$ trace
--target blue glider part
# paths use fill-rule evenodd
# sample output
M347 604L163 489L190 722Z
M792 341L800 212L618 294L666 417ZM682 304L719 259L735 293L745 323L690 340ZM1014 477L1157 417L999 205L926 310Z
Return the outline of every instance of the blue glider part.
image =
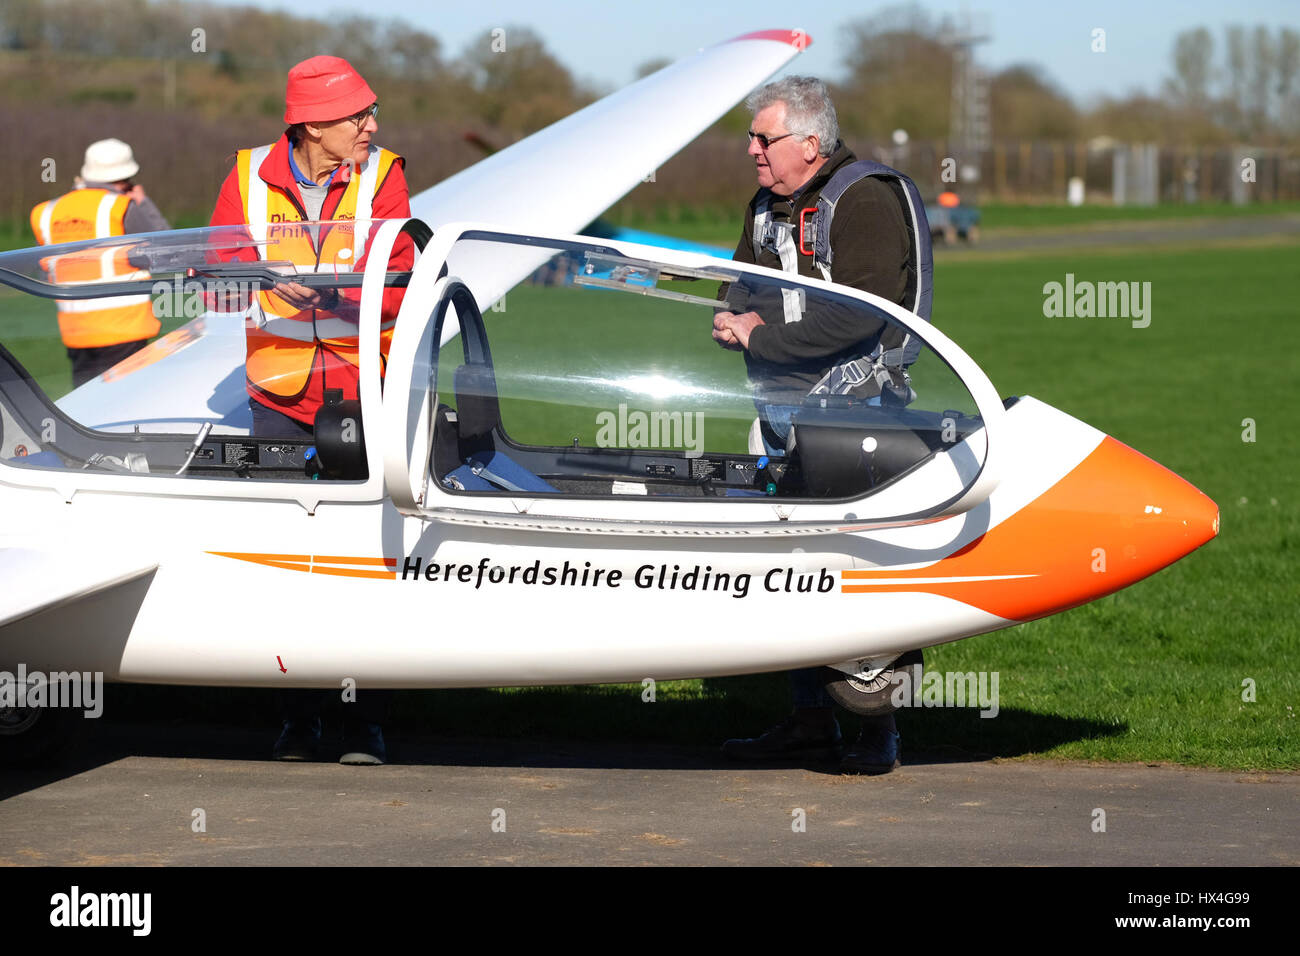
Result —
M551 485L504 454L495 451L472 454L466 463L449 472L445 480L455 478L465 490L478 491L506 490L539 493L558 493L558 489Z
M599 235L603 238L671 249L699 253L718 258L731 260L734 250L650 232L608 225L602 222Z

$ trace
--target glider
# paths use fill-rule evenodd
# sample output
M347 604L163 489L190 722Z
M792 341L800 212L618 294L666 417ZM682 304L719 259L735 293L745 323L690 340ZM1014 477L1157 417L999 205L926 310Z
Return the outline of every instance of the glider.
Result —
M692 252L573 234L797 52L796 34L762 34L714 47L627 88L414 198L412 219L361 223L369 255L363 272L299 272L292 263L230 261L254 242L245 229L225 227L131 236L0 254L0 394L0 575L0 680L6 672L101 672L108 681L245 686L457 687L676 679L822 665L836 699L863 713L884 707L892 674L917 650L1056 613L1130 585L1177 560L1218 534L1218 507L1177 475L1079 420L1032 397L1005 398L948 335L898 306L858 290ZM319 422L312 442L250 435L243 367L243 314L205 311L97 380L55 400L63 359L51 300L147 292L190 307L213 282L264 288L287 277L321 288L360 288L360 401ZM805 310L848 310L873 327L895 324L921 344L906 399L874 403L853 394L810 397L799 411L786 457L769 457L751 443L755 405L740 357L710 339L712 313L736 287L797 299ZM132 267L99 284L51 282L49 256L125 256ZM41 714L0 705L0 746L31 751L40 743ZM386 363L380 359L381 299L389 288L405 289ZM390 269L391 250L406 235L421 249L412 269ZM583 189L538 188L581 178Z

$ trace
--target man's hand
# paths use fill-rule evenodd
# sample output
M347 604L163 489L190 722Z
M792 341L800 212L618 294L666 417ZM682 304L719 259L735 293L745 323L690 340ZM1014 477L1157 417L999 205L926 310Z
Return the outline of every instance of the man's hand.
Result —
M134 202L138 204L143 203L146 198L145 190L142 185L137 183L133 185L131 189L124 193Z
M317 291L295 282L277 283L273 288L273 292L288 303L296 308L301 310L321 308L323 296Z
M732 350L741 350L741 346L727 324L730 319L734 318L734 314L730 312L720 312L714 315L712 337L722 347Z
M763 319L755 312L750 311L739 315L728 312L723 312L715 314L713 338L724 347L737 350L748 349L750 334L755 327L765 324Z

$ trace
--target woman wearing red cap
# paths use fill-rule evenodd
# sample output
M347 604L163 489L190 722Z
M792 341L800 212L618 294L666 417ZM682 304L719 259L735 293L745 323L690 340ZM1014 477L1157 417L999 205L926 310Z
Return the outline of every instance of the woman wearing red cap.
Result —
M375 92L345 59L318 55L295 65L287 75L285 121L290 126L276 144L238 151L236 164L222 186L210 225L248 224L266 259L287 260L313 271L351 271L364 268L364 236L354 237L352 221L410 217L403 157L372 144L378 108ZM308 438L327 389L343 391L343 399L358 398L357 292L323 294L291 281L261 294L247 328L247 384L256 435ZM401 292L385 295L383 348L386 354ZM409 267L414 258L409 244L399 244L392 268ZM337 228L285 227L279 224L339 219Z
M378 108L375 94L356 70L342 58L318 55L294 66L287 76L285 122L291 125L276 144L238 151L236 164L224 183L211 220L212 226L247 224L263 259L287 261L315 272L348 272L364 268L366 233L354 232L353 221L410 217L409 193L400 156L372 144ZM326 390L341 390L343 399L358 399L358 291L320 293L293 281L259 294L246 325L246 372L254 436L312 438L315 415L325 401ZM387 759L381 725L391 693L387 691L361 691L346 709L343 763L381 764ZM319 743L324 692L300 691L281 696L285 724L273 751L276 759L299 760L315 757ZM402 290L389 290L384 297L381 347L386 355ZM392 269L410 268L414 258L410 241L396 245ZM290 223L338 221L338 225L295 226Z

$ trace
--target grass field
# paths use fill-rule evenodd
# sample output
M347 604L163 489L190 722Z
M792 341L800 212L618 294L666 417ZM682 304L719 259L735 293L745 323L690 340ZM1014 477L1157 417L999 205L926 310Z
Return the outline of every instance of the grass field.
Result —
M1193 220L1300 214L1300 201L1235 206L1224 203L1165 204L1155 207L1091 205L1077 206L980 203L981 231L987 237L1000 232L1060 228L1101 227L1111 224L1181 223ZM694 241L734 248L740 234L743 210L708 207L663 207L652 213L616 206L605 218L610 222L623 227L661 232Z
M1211 544L1140 584L1065 614L927 651L927 667L943 671L999 671L1002 711L996 719L980 719L973 710L917 710L900 716L906 747L932 753L1163 762L1238 769L1300 768L1300 624L1297 620L1296 554L1300 530L1291 429L1300 414L1295 322L1300 286L1295 244L1197 252L1152 250L1141 258L1095 254L942 264L936 278L936 320L980 363L1003 394L1031 394L1100 428L1179 473L1213 498L1222 510L1222 532ZM666 740L706 744L728 734L756 732L788 706L783 677L767 676L661 684L652 717L640 699L641 686L449 692L403 701L411 717L439 731ZM1081 280L1151 282L1151 324L1137 329L1126 319L1044 318L1042 286L1069 273ZM1243 442L1243 419L1254 419L1256 441ZM1255 685L1254 702L1243 701L1243 681Z
M979 361L1003 393L1031 394L1091 423L1174 470L1212 497L1223 513L1220 538L1151 579L1080 609L994 635L937 649L929 661L944 670L1000 669L1005 706L1008 687L1019 687L1022 733L1037 722L1084 721L1089 732L1070 732L1044 751L1054 756L1094 759L1168 761L1226 767L1300 767L1296 711L1300 709L1300 624L1297 620L1296 549L1300 541L1300 513L1290 424L1300 412L1295 324L1300 284L1296 245L1199 252L1151 252L1140 259L1100 255L1041 258L1028 262L945 263L936 285L936 319ZM1149 281L1152 285L1152 324L1139 330L1123 319L1044 319L1042 286L1070 272L1080 279ZM969 723L972 735L993 753L1013 745L1014 732L999 719ZM909 720L923 740L934 711ZM1241 700L1244 679L1257 685L1255 703ZM1243 442L1243 419L1255 421L1255 442Z
M926 651L928 668L944 671L998 671L1002 709L997 719L981 720L974 710L915 710L900 715L905 750L961 757L991 755L1173 763L1239 769L1300 768L1300 627L1296 578L1300 528L1293 427L1300 414L1296 320L1300 286L1296 244L1247 243L1210 250L1150 248L1138 255L1095 252L943 261L936 272L935 321L978 361L1003 395L1032 395L1096 426L1174 470L1216 500L1223 514L1221 535L1204 548L1134 587L1062 615ZM396 697L394 735L409 732L669 742L711 746L726 736L756 732L783 714L789 703L782 675L660 683L654 706L641 702L641 685L404 693ZM118 688L109 715L146 718L156 714L273 723L269 693ZM1044 318L1044 283L1063 280L1067 272L1082 280L1151 282L1151 325L1135 329L1126 318ZM1245 419L1254 420L1255 441L1242 441ZM574 342L601 331L574 327ZM1254 701L1243 700L1243 682L1254 685Z
M1163 204L1157 207L1090 205L1082 206L985 203L980 205L982 231L1085 227L1109 224L1126 224L1300 214L1300 201L1236 205L1222 203ZM603 217L605 221L622 227L655 231L689 240L734 248L743 220L741 209L705 206L666 206L650 212L635 208L616 206ZM0 251L32 245L32 234L27 221L0 218ZM207 215L191 213L178 217L171 225L178 229L207 225Z
M1245 216L1265 216L1300 213L1300 202L1259 203L1237 206L1225 203L1168 203L1156 207L1091 205L1075 207L1064 205L1036 205L985 203L980 205L982 229L1027 229L1083 226L1108 223L1137 223L1161 221L1184 221L1194 219L1215 219Z

